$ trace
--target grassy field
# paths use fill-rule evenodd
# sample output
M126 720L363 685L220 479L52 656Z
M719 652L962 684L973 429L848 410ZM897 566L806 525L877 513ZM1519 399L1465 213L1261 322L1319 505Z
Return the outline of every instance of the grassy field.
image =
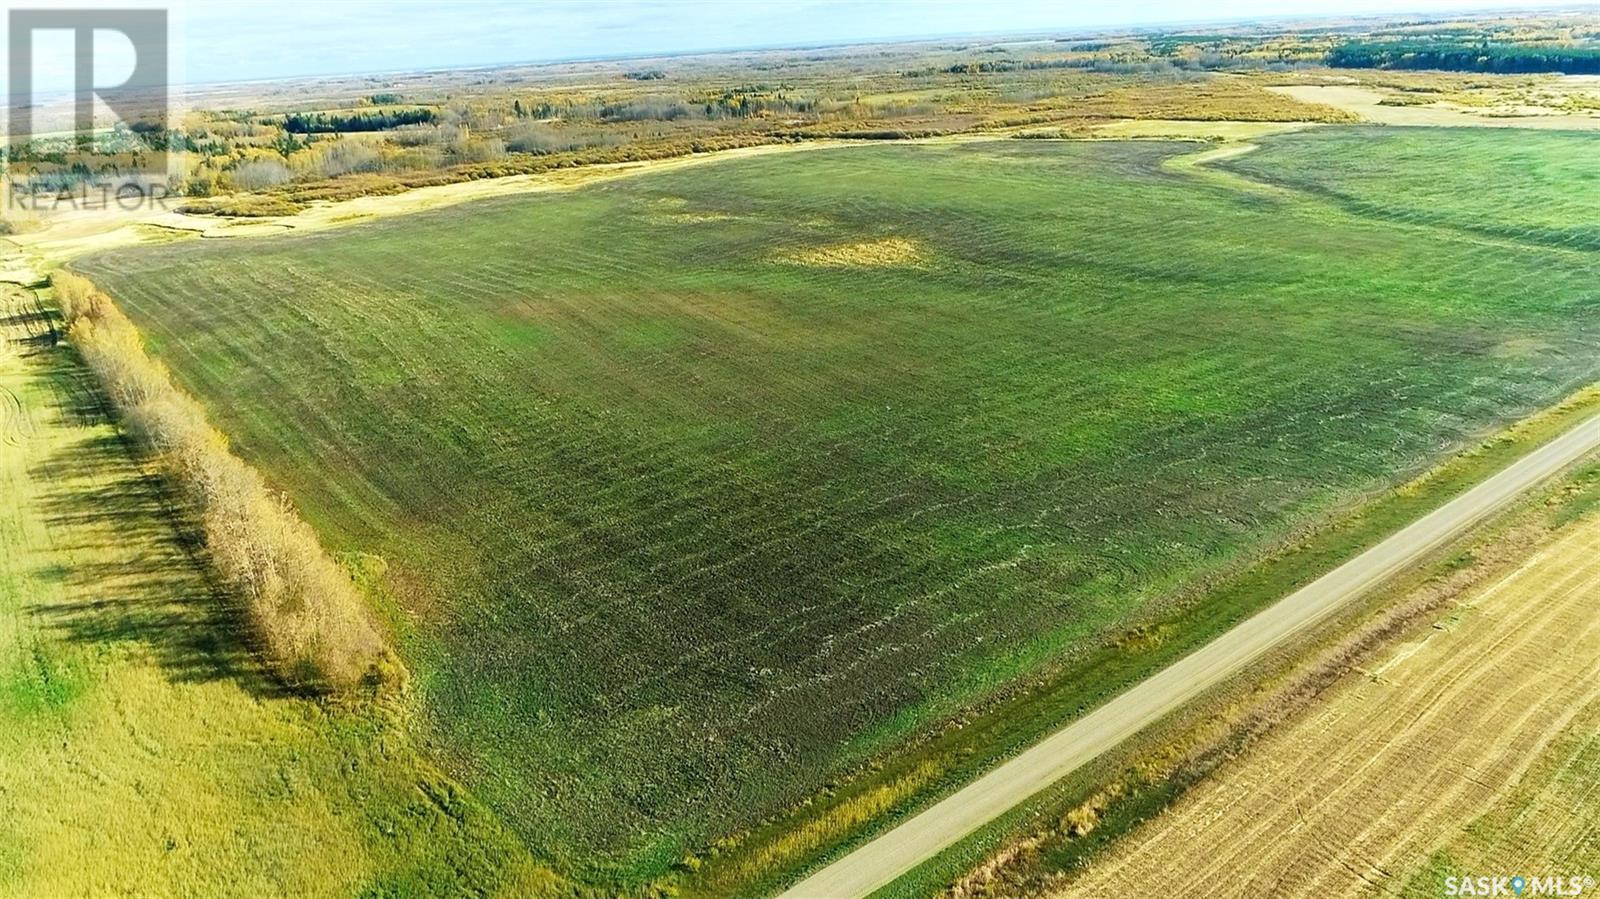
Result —
M1400 221L1442 225L1469 232L1575 250L1600 250L1600 175L1591 164L1600 136L1579 132L1549 134L1518 129L1456 129L1360 127L1335 129L1317 134L1284 134L1267 138L1271 152L1242 155L1223 163L1224 167L1266 181L1327 196L1360 213Z
M68 348L53 344L51 324L30 294L0 293L0 553L0 896L261 896L542 895L558 884L495 819L413 749L403 720L394 710L347 711L280 694L238 638L239 629L176 527L162 488L131 458L119 433L102 414L96 388Z
M1191 146L1161 143L1000 141L946 146L845 148L687 169L555 195L492 201L333 233L110 253L82 266L113 293L246 457L289 491L332 549L380 554L400 607L393 617L439 746L454 770L535 849L586 878L651 878L723 833L749 826L1016 677L1169 610L1186 583L1234 567L1340 504L1396 482L1494 423L1548 403L1595 376L1592 265L1567 253L1376 217L1316 197L1280 199L1170 172L1161 164ZM1267 138L1266 160L1285 142L1343 150L1335 132Z

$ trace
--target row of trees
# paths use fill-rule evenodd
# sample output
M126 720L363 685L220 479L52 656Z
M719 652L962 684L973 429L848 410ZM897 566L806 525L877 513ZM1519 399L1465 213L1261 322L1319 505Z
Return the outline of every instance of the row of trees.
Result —
M244 612L274 671L286 682L304 690L347 692L360 687L398 686L405 671L383 639L366 602L347 575L323 550L314 533L282 497L270 491L258 473L229 451L225 438L208 424L200 404L174 387L167 370L147 355L134 325L87 280L64 272L52 278L56 300L67 320L69 337L100 382L136 442L151 454L200 524L208 556L222 583L243 600Z
M1329 50L1326 61L1330 66L1353 68L1428 69L1508 74L1558 72L1573 74L1600 74L1600 48L1506 44L1417 41L1352 41Z
M285 131L294 134L320 134L385 131L403 126L435 122L438 114L432 109L424 107L415 108L385 111L366 111L350 113L317 112L311 113L293 113L285 116L281 125Z

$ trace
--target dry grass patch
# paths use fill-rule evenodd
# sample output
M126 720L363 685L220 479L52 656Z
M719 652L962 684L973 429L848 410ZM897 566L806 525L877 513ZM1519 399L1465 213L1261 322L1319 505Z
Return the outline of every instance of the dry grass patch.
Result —
M920 242L905 238L889 237L879 239L838 244L788 252L779 257L781 261L793 264L822 267L871 267L916 266L925 262L926 255Z
M649 215L652 220L672 224L691 224L730 221L739 217L727 213L691 208L686 198L678 197L663 197L653 203Z

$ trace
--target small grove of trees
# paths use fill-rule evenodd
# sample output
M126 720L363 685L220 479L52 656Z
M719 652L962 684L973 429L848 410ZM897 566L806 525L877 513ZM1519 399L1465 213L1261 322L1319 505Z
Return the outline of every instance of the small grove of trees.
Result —
M267 158L256 158L241 163L232 170L231 179L233 186L242 190L259 190L284 184L290 180L290 173L287 166L279 159Z
M360 687L399 687L406 672L381 635L369 607L348 576L322 549L314 533L282 497L270 491L258 473L229 451L225 438L208 424L201 405L175 387L164 367L149 357L133 324L86 279L65 272L52 277L56 300L67 320L69 337L97 377L134 439L155 457L161 470L199 520L208 556L221 582L242 598L246 616L273 670L285 681L301 689L344 693Z
M289 133L312 134L384 131L406 125L430 123L436 120L438 114L429 107L388 111L364 111L345 114L324 112L308 113L295 113L285 116L281 126Z

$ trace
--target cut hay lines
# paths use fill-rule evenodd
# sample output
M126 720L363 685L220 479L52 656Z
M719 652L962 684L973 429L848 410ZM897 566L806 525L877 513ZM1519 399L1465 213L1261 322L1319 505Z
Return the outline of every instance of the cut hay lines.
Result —
M1600 574L1592 563L1600 549L1600 520L1592 517L1565 534L1546 552L1494 584L1463 599L1451 627L1426 632L1421 643L1399 647L1375 668L1383 673L1344 686L1322 705L1274 735L1190 794L1059 894L1064 897L1135 893L1155 888L1220 895L1258 895L1264 888L1309 895L1339 895L1366 890L1396 891L1410 865L1505 797L1574 719L1600 697L1600 615L1595 614Z
M18 365L27 353L40 342L40 313L31 294L0 284L0 366ZM0 383L0 442L12 447L19 447L34 436L35 428L30 411L12 389ZM46 341L54 335L53 327L46 322Z
M23 406L19 397L8 388L0 385L0 441L11 447L19 447L34 435L34 425L28 410ZM0 357L0 365L5 364L6 360Z

